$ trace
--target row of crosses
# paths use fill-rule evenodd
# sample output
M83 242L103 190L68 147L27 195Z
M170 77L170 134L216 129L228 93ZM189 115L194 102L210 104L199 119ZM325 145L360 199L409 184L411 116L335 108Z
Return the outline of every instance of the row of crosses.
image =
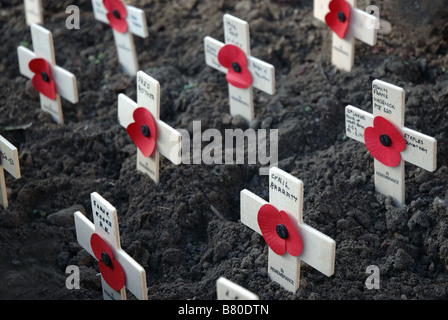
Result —
M250 40L248 23L226 13L223 18L225 44L208 36L204 38L204 51L206 64L226 74L228 85L230 113L233 117L239 115L251 122L255 117L253 98L253 87L271 95L275 94L275 67L250 55ZM60 96L72 103L78 103L76 80L74 75L56 66L51 33L38 25L43 23L41 0L25 0L26 21L31 27L34 53L21 46L18 50L20 70L23 75L33 79L33 83L40 93L41 105L44 110L50 113L55 122L63 124ZM372 46L377 42L377 28L373 27L379 22L377 17L356 8L356 0L314 0L314 17L327 23L333 31L332 62L339 69L350 71L354 63L354 40L358 39ZM139 66L133 36L148 38L148 28L144 11L129 5L125 5L119 0L92 0L93 11L96 19L109 25L112 29L120 65L124 73L134 77L139 70ZM44 64L47 69L46 76L39 80L34 76L36 72L44 70ZM30 69L29 63L36 58L45 59L40 63L34 63Z
M241 222L262 236L268 245L268 276L290 292L297 292L300 280L300 266L302 261L329 277L334 274L336 245L334 240L303 222L303 181L273 166L269 171L269 202L247 190L242 190L240 194ZM137 148L137 168L158 184L160 154L176 165L181 164L181 134L160 119L160 82L138 69L132 35L148 36L143 11L124 5L119 1L93 0L95 18L113 26L120 64L127 74L136 74L137 92L136 102L123 94L118 94L118 122L124 127ZM372 86L373 114L349 105L345 110L347 136L363 143L374 158L375 191L392 197L398 207L405 204L404 165L406 161L429 171L435 171L437 164L437 141L433 138L404 127L405 93L403 89L380 80L374 80ZM116 208L96 193L91 193L93 223L79 211L74 214L78 243L98 260L102 278L103 295L105 299L125 299L127 289L140 299L147 299L146 277L145 270L121 249ZM244 21L227 14L223 17L225 44L207 36L204 40L206 64L226 74L228 84L230 111L231 115L240 115L249 121L254 118L253 87L269 94L275 94L275 71L273 66L251 56L248 24ZM75 104L78 98L75 76L56 65L51 32L32 21L31 28L34 52L22 46L18 48L20 72L31 80L40 94L42 108L50 113L56 123L63 123L60 96ZM349 71L354 63L354 39L359 39L371 45L376 43L376 29L364 27L375 24L377 18L356 8L356 0L314 0L314 15L328 24L334 32L333 41L332 61L338 68ZM21 176L17 149L0 135L0 203L4 208L8 207L4 169L17 179ZM258 297L223 279L218 279L218 297L225 299L232 297L254 299ZM40 4L39 0L28 0L27 10L36 4Z

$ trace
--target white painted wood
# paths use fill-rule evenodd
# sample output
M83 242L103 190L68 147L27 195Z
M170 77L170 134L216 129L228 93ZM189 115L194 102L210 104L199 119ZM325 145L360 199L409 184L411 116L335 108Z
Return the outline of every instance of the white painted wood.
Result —
M126 288L136 296L139 300L147 300L147 294L146 273L143 267L141 266L120 247L118 220L116 209L107 201L94 191L91 195L91 200L94 224L80 212L74 212L75 225L78 243L90 254L96 259L90 244L90 239L94 232L101 236L109 245L113 251L114 256L123 269L125 274L126 280L125 285L119 292L113 289L102 279L103 296L105 300L126 300Z
M237 46L243 50L246 54L247 62L247 67L253 78L253 82L251 86L245 89L237 88L228 83L230 114L233 116L240 115L248 121L254 120L253 87L271 95L275 94L275 67L272 65L255 58L250 55L250 43L249 26L247 22L228 14L223 15L224 33L225 44L208 36L204 37L204 48L206 64L211 67L223 73L227 73L228 69L222 66L218 60L218 52L227 44L232 44Z
M334 32L332 38L333 43L332 48L332 64L336 66L339 69L349 72L353 68L355 57L355 38L371 46L375 45L377 41L377 28L370 28L369 26L378 24L377 17L355 7L357 6L357 0L345 0L351 5L351 13L350 24L344 39L340 39ZM314 0L313 13L315 18L325 23L325 17L329 10L329 4L331 0Z
M43 58L51 65L51 73L55 83L56 89L56 97L54 101L40 94L40 103L43 110L49 113L54 121L59 124L63 124L64 123L61 99L61 95L65 99L74 104L78 103L78 91L75 75L56 65L52 34L46 29L33 23L31 30L34 52L20 45L17 49L20 73L31 80L35 74L29 69L29 62L35 58Z
M146 17L144 10L129 5L125 5L127 13L126 20L128 27L127 32L121 33L113 30L114 39L116 46L119 63L124 73L133 76L135 76L139 69L139 65L133 35L135 35L146 39L149 35ZM103 4L103 0L92 0L92 4L94 15L97 20L107 24L109 24L109 20L107 18L107 11Z
M269 249L268 262L268 273L271 279L279 284L288 291L295 292L298 290L300 277L300 261L303 261L324 274L330 276L334 274L335 255L336 245L334 240L304 223L302 215L303 201L303 182L291 175L275 167L269 169L269 203L278 209L286 212L296 226L303 243L303 249L299 257L292 257L287 251L284 255L280 256ZM257 219L260 208L268 202L257 196L247 190L241 190L240 198L241 222L256 232L261 235L261 231L258 225Z
M24 6L26 21L27 25L30 26L33 24L43 24L43 16L41 0L24 0Z
M19 161L17 148L4 138L0 134L0 203L5 209L9 206L6 189L6 183L5 179L4 170L11 174L15 179L21 178L21 173Z
M351 138L364 143L364 132L367 127L372 127L374 118L380 116L391 122L401 133L406 143L406 148L401 154L402 160L398 166L393 168L385 166L375 159L374 160L375 191L390 196L394 199L395 205L399 207L405 205L405 161L429 171L435 171L437 166L437 143L436 139L404 127L405 109L405 93L404 89L389 83L379 80L374 80L372 84L372 95L373 115L350 105L346 107L346 135Z
M259 297L250 291L243 287L235 283L224 277L220 277L216 282L217 290L217 300L239 300L237 301L246 300L259 300Z
M133 115L134 110L140 107L146 108L152 115L156 123L157 129L157 135L156 148L151 156L147 158L137 149L137 170L138 170L150 176L152 180L158 183L159 179L159 153L176 165L181 164L181 133L164 122L160 120L160 86L159 82L142 71L137 72L137 103L132 100L123 94L118 94L118 120L121 126L125 128L130 124L134 122Z
M117 51L118 59L123 72L129 75L133 76L139 71L139 66L135 46L134 40L132 34L128 32L126 33L120 33L112 29L113 33Z

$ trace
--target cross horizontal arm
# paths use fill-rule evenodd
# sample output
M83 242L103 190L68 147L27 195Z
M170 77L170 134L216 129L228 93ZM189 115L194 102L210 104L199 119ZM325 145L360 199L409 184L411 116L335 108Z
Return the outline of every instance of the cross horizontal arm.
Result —
M401 130L400 130L406 142L406 146L405 150L401 154L403 160L429 171L435 171L437 167L437 140L434 138L420 133L405 127Z
M78 211L74 213L75 226L77 237L77 241L91 256L95 257L92 249L90 243L90 239L94 232L95 234L95 227L93 223L85 216L80 212Z
M17 148L4 138L0 135L0 165L17 180L21 177L21 172L19 163L18 152Z
M346 135L351 138L360 142L365 143L364 138L364 132L367 127L372 127L374 118L372 114L358 108L348 105L345 110L346 131Z
M250 228L254 231L261 235L261 231L257 219L258 212L262 206L269 203L248 190L245 189L240 192L240 204L241 222Z
M181 138L182 136L180 132L172 128L162 121L157 119L157 148L159 152L173 163L177 165L180 164L182 159L181 154ZM123 94L119 94L118 99L118 118L120 125L126 128L129 124L134 122L133 117L133 113L136 108L138 108L138 104L125 95Z
M74 104L78 102L78 92L75 75L56 65L51 65L52 76L55 82L57 92L65 99ZM29 62L37 57L32 51L20 45L17 50L18 54L19 64L19 69L21 74L30 79L35 75L29 68Z

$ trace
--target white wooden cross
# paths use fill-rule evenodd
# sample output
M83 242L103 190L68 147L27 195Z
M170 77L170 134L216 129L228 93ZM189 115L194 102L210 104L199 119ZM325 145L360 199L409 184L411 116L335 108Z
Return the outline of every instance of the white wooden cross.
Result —
M386 166L374 158L374 167L375 187L376 191L382 194L390 196L394 199L395 205L400 207L405 204L405 161L429 171L435 171L437 166L437 143L436 139L407 128L404 125L405 103L405 93L404 89L380 80L374 80L372 85L373 107L373 115L350 105L347 106L345 111L346 131L347 136L365 144L364 135L365 129L373 126L374 119L379 116L384 118L394 125L404 138L407 147L401 153L401 162L395 167Z
M75 224L78 243L96 259L91 243L91 239L94 234L99 236L106 242L113 252L113 257L121 266L125 275L125 283L122 289L118 291L111 288L102 275L102 284L103 296L105 300L126 300L126 288L133 293L135 297L141 300L148 300L147 294L146 273L144 268L139 264L121 248L117 212L114 207L97 193L93 192L91 195L91 202L93 214L93 224L88 218L78 211L74 213Z
M24 0L24 6L26 21L27 25L30 26L33 24L43 24L42 1L40 0Z
M217 300L259 300L259 297L245 288L231 281L224 277L220 277L216 282L217 290Z
M351 71L353 64L354 66L355 50L355 39L358 39L371 46L375 45L377 41L377 30L374 26L378 24L377 17L357 8L357 0L346 0L351 7L350 20L348 28L344 38L342 39L333 32L332 55L332 64L345 71ZM323 22L325 22L325 17L328 13L331 0L314 0L314 17Z
M54 121L59 124L63 124L64 122L61 101L61 96L70 102L74 104L78 102L78 90L75 75L56 65L56 61L53 44L53 38L51 32L39 25L33 24L31 27L31 33L34 52L20 45L17 50L18 54L19 66L21 74L28 78L32 79L36 74L30 69L29 63L34 59L39 58L45 59L51 67L51 76L55 82L56 92L55 99L51 99L40 92L40 98L41 108L45 111L49 113Z
M119 62L124 73L134 77L139 70L139 66L133 35L143 38L147 38L149 34L147 24L145 13L143 10L129 5L125 5L127 13L125 19L127 23L127 28L126 32L119 32L113 29L113 34L116 46ZM109 19L106 17L108 12L103 3L103 0L92 0L93 11L96 19L102 22L110 25Z
M251 56L250 49L249 26L247 22L228 14L223 15L224 29L225 44L208 36L204 38L204 47L206 64L211 67L226 74L229 69L222 66L218 60L218 53L226 44L232 44L238 47L245 53L247 60L247 68L252 76L253 82L249 87L244 89L228 84L229 95L230 113L233 116L240 115L249 121L254 120L253 87L271 95L275 94L275 70L274 66Z
M5 170L11 174L15 179L21 178L21 174L17 148L4 138L0 134L0 197L0 203L4 208L8 208L8 203L4 171Z
M148 157L144 156L141 151L137 148L137 170L149 175L157 184L159 180L159 152L176 165L181 164L181 133L160 120L160 86L159 82L142 71L137 72L137 104L124 94L118 94L118 122L125 128L134 121L133 115L135 110L140 107L146 108L150 112L156 123L157 127L157 133L156 148L152 154Z
M303 182L291 175L276 167L271 167L269 171L269 203L251 192L247 190L242 190L240 203L241 209L241 222L261 235L261 231L258 221L258 214L261 207L268 203L280 210L286 212L293 223L296 227L302 241L303 249L299 256L295 257L286 252L282 255L277 255L270 247L268 258L268 273L271 279L279 284L287 290L294 293L299 289L300 269L301 260L327 276L331 276L334 272L335 254L336 246L334 240L313 228L303 222L302 212L303 204Z

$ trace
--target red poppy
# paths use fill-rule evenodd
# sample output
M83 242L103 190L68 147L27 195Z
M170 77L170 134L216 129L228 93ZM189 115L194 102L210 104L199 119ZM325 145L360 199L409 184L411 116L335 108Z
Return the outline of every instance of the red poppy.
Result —
M54 80L51 73L51 66L45 59L39 58L35 58L29 62L29 69L36 74L32 77L32 83L35 89L40 93L53 100L57 99L56 98L56 88Z
M154 119L149 111L146 108L140 107L134 110L133 117L135 122L128 125L127 130L128 134L139 149L145 157L149 157L153 152L156 146L157 136L157 127Z
M104 6L108 12L107 15L110 25L113 29L120 33L124 33L127 32L128 26L127 21L126 23L127 11L125 5L119 0L103 0Z
M381 116L374 117L373 127L366 128L364 134L364 138L366 146L372 156L377 160L386 166L393 167L399 165L401 158L401 152L405 149L406 145L404 138L399 131L395 128L393 124Z
M342 39L345 37L350 21L350 11L351 13L350 5L344 0L332 0L329 5L330 12L326 15L325 20L328 26Z
M101 238L98 234L94 233L90 238L90 242L92 250L95 256L99 262L99 268L102 276L106 283L113 289L117 291L121 290L125 284L126 280L124 271L122 267L119 263L114 257L113 252L105 240Z
M291 255L296 257L300 255L302 251L302 241L296 228L287 213L283 211L279 211L273 206L269 204L265 204L259 210L257 218L259 227L266 242L271 249L278 255L283 255L286 251Z
M248 88L252 84L253 80L251 75L247 67L247 59L245 53L238 47L232 44L228 44L221 48L218 54L218 60L222 66L228 69L226 77L227 81L234 86L243 89Z

